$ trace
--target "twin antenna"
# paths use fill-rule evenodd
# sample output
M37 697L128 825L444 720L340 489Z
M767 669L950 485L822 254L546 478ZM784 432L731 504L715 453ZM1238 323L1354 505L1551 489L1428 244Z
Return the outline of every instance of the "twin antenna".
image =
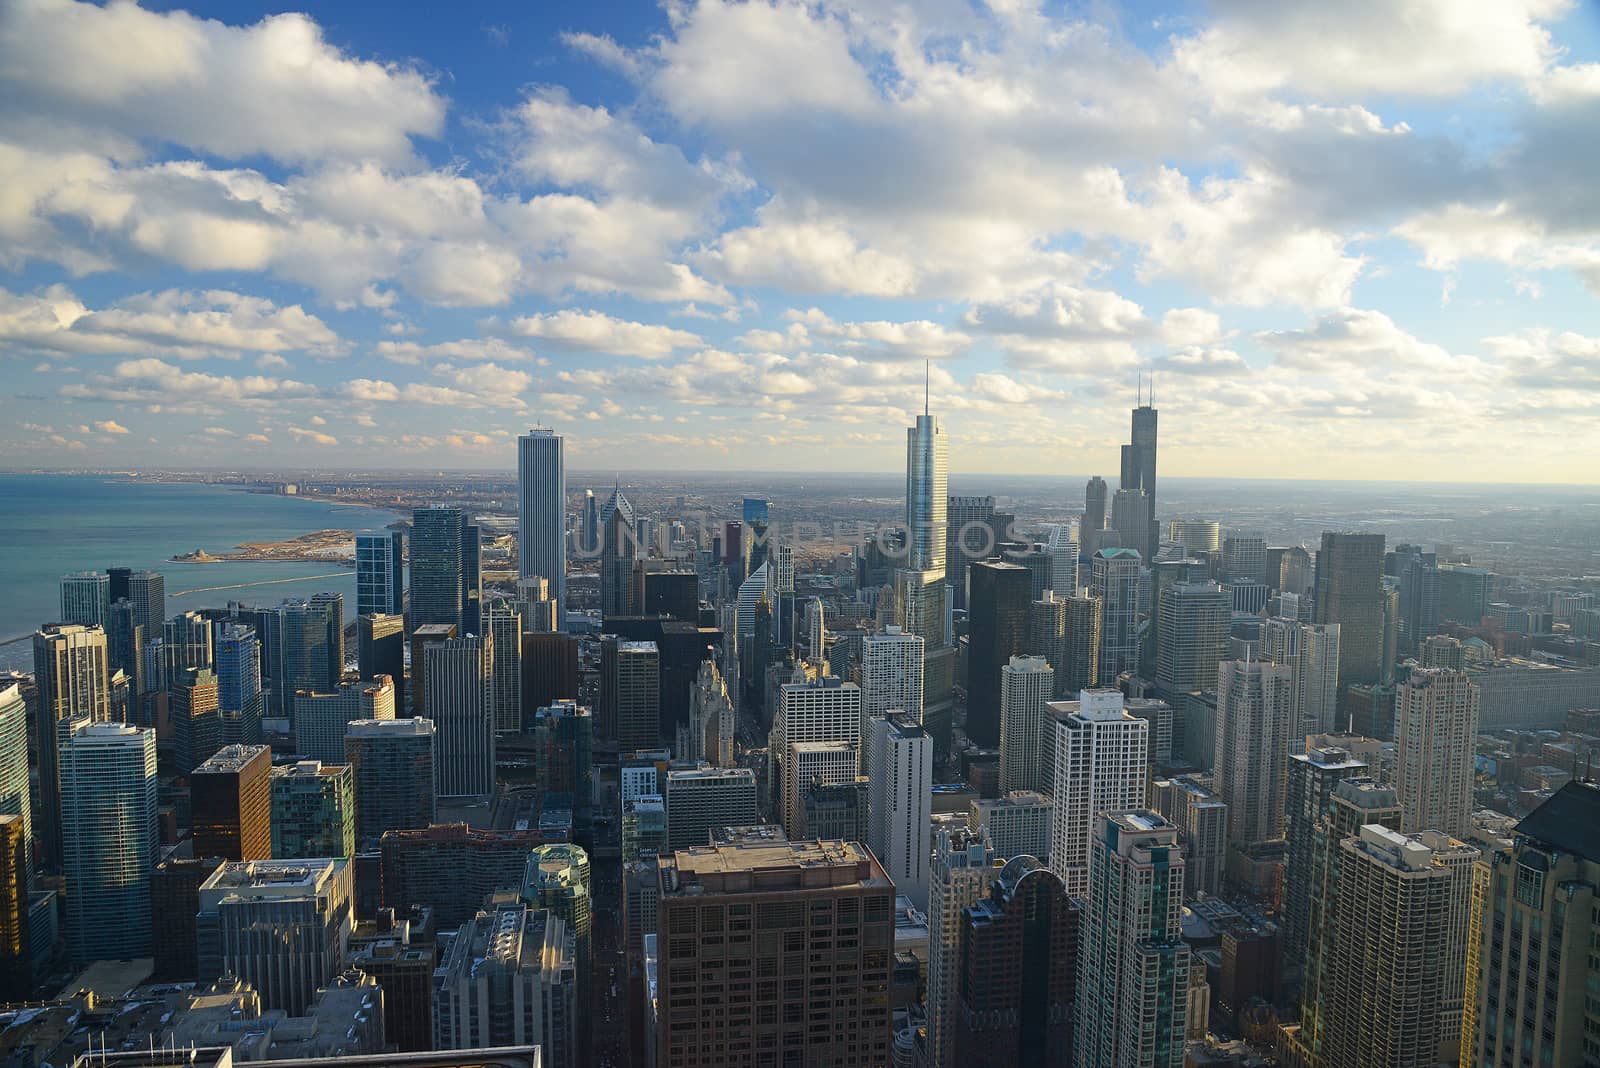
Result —
M1141 407L1147 404L1153 407L1154 403L1154 371L1148 373L1149 383L1148 398L1144 397L1143 390L1145 377L1142 373L1136 376L1136 407Z

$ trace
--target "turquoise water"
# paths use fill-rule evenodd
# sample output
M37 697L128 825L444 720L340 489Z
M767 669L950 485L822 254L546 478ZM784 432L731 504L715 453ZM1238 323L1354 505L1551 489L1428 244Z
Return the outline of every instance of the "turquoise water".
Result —
M58 579L66 572L120 566L158 570L165 575L168 615L196 608L225 605L230 600L275 604L285 598L329 590L345 595L347 617L354 609L354 572L313 563L175 563L169 557L200 548L212 553L225 552L246 541L280 540L317 530L380 528L399 517L389 511L260 494L214 485L140 482L97 476L0 474L0 571L6 595L0 597L0 641L24 635L59 614ZM0 647L0 668L31 665L31 646L23 642ZM271 584L182 595L183 591L274 580L292 579Z

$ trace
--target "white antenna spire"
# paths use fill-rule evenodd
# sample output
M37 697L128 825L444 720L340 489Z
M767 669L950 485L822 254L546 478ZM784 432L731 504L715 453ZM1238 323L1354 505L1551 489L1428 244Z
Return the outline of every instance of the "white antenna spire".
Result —
M930 415L931 377L931 358L925 359L925 416Z

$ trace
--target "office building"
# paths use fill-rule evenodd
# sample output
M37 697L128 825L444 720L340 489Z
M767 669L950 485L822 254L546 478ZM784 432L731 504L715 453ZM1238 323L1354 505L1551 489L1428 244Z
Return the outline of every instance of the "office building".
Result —
M1044 790L1050 777L1049 771L1044 765L1046 732L1053 732L1054 717L1046 707L1055 694L1055 673L1045 658L1037 656L1016 656L1001 671L1001 700L999 788L1002 793L1021 790Z
M152 979L158 982L195 982L199 976L198 967L195 917L199 909L199 889L225 862L221 857L202 855L197 858L172 856L162 860L154 870L152 878L152 945L155 967Z
M1263 623L1260 658L1291 668L1294 697L1293 749L1298 750L1307 736L1338 731L1347 722L1338 715L1338 668L1340 656L1340 626L1273 617Z
M271 833L273 858L280 860L354 856L356 843L356 806L352 769L348 764L324 764L316 760L302 760L290 765L274 768L271 775Z
M555 629L565 629L566 591L566 487L563 437L548 429L535 428L518 438L518 575L522 578L539 577L547 580L556 606ZM598 537L591 537L586 544L592 545Z
M1317 557L1315 576L1315 622L1340 625L1340 652L1338 682L1341 703L1346 700L1346 691L1350 685L1374 685L1383 681L1384 654L1383 535L1324 532Z
M1468 981L1461 1053L1462 1063L1492 1068L1520 1068L1521 1064L1577 1065L1595 1062L1600 1010L1593 993L1600 985L1600 962L1593 950L1595 923L1573 920L1595 912L1600 885L1600 848L1594 832L1600 825L1600 785L1576 780L1564 786L1515 826L1513 848L1487 855L1481 876L1475 879L1468 957Z
M1099 602L1101 639L1098 656L1098 677L1101 685L1112 684L1122 672L1134 669L1138 664L1139 641L1137 630L1139 610L1139 573L1143 561L1137 550L1126 548L1109 548L1096 551L1091 563L1092 595Z
M429 719L357 719L346 724L345 761L350 766L357 818L357 831L360 839L373 839L387 831L424 828L433 823L437 813L436 767L437 741L435 726Z
M344 759L344 738L350 722L361 720L393 720L395 716L395 685L388 676L379 676L370 681L341 684L335 692L327 693L301 691L294 695L294 728L297 753L301 756L331 764L342 763Z
M109 574L92 571L83 571L63 575L60 581L60 622L84 626L107 627L111 598Z
M356 611L358 616L379 614L402 616L405 610L404 561L404 536L401 530L388 530L380 532L357 533L355 542L356 560Z
M187 669L212 669L214 665L214 652L213 629L211 621L199 612L191 611L173 617L165 621L162 628L165 676L170 681L180 678Z
M358 675L363 680L371 680L380 675L388 676L398 688L404 679L405 641L404 617L397 614L362 615L357 622L358 659Z
M853 780L825 783L819 779L804 787L802 799L805 829L808 836L820 840L838 840L867 842L870 834L870 778L859 774ZM780 835L782 829L774 829Z
M30 839L20 814L0 812L0 1004L28 1000L32 994L33 967L30 934Z
M592 796L594 726L591 711L570 700L561 700L538 710L533 723L536 780L544 790L571 794L582 805Z
M1341 859L1332 919L1331 984L1323 990L1325 1029L1321 1063L1331 1068L1361 1068L1371 1065L1423 1068L1451 1058L1459 1040L1473 865L1478 851L1453 837L1430 831L1408 836L1374 823L1340 842Z
M800 791L813 780L799 776L789 750L794 745L813 743L841 743L859 755L861 715L861 692L858 686L830 676L819 680L782 685L769 739L770 780L778 790L777 808L786 831L803 825L804 815ZM843 776L828 781L846 781Z
M589 1042L578 1030L580 1003L573 936L563 921L546 910L531 908L515 899L495 902L460 928L451 941L434 977L432 1046L439 1049L487 1049L529 1045L539 1046L541 1065L547 1068L573 1068L578 1062L578 1050Z
M501 734L516 734L522 731L522 710L521 687L522 682L521 643L523 619L512 603L502 599L496 599L483 612L484 630L492 639L493 652L490 681L490 700L495 730Z
M716 766L731 766L734 760L734 738L736 714L726 683L714 660L709 659L700 662L690 697L690 719L684 743L674 749L687 759L704 760Z
M928 1063L936 1068L952 1068L957 1065L955 1050L960 1010L962 923L965 910L987 896L989 888L1002 869L1005 858L998 857L991 846L979 836L957 830L941 829L935 838L929 889L929 956L926 999Z
M1219 552L1221 545L1220 525L1217 521L1190 519L1169 520L1168 527L1168 540L1173 543L1182 547L1186 556L1193 556L1203 553L1210 554Z
M1424 552L1417 545L1401 544L1388 556L1390 564L1385 571L1397 579L1400 603L1399 622L1400 639L1405 649L1415 651L1424 639L1437 633L1440 615L1440 578L1436 554Z
M522 636L522 657L523 673L522 694L524 714L528 716L557 700L579 698L579 650L577 637L560 633L529 633Z
M862 845L842 842L782 842L708 846L679 851L659 861L657 993L656 1064L661 1068L691 1065L708 1068L781 1059L784 1050L796 1063L868 1068L889 1064L891 1035L888 993L894 934L893 886L880 864ZM722 990L728 970L756 972L759 938L783 945L837 945L840 938L855 939L860 952L836 953L828 978L830 1006L824 1011L804 984L750 981L749 1000L732 1000ZM709 940L726 930L736 936L749 925L760 933L754 938L715 947Z
M1216 794L1228 805L1230 845L1237 849L1284 837L1286 821L1288 757L1294 728L1292 672L1282 665L1236 660L1223 662L1219 669L1213 774Z
M862 642L857 681L861 692L863 738L869 721L895 711L905 712L919 722L922 718L924 686L924 638L907 632L896 626L890 626L883 631L867 635Z
M1098 534L1106 528L1108 516L1108 486L1103 478L1097 475L1089 478L1085 488L1085 507L1084 516L1080 526L1080 540L1084 554L1091 554L1097 548L1096 541Z
M972 741L983 747L997 748L1000 742L1001 676L1004 666L1025 651L1029 611L1032 599L1031 576L1027 569L1003 560L974 561L969 570L968 694L966 732Z
M206 979L229 974L251 984L259 995L263 1008L284 1010L290 1016L303 1015L316 992L342 971L353 923L353 872L348 858L228 862L211 875L200 888L196 927L200 977Z
M858 778L858 769L863 764L858 743L840 741L793 742L787 746L783 761L784 779L783 788L785 797L793 796L795 800L783 810L783 831L792 840L819 837L805 821L807 795L819 787L852 783Z
M158 572L117 567L107 568L110 603L127 599L134 607L134 623L150 633L158 632L166 616L164 586L164 576Z
M975 799L970 802L968 831L984 839L992 848L996 856L1005 859L1026 855L1048 862L1050 852L1053 809L1053 803L1049 797L1031 790L1015 790L993 799Z
M967 574L972 562L990 558L999 543L1012 540L1009 533L1015 517L996 511L995 498L991 496L958 496L947 497L946 530L946 582L955 596L954 605L960 608L966 607Z
M747 768L708 768L668 770L664 784L663 795L667 825L667 847L673 850L709 843L713 828L752 824L759 821L755 772Z
M1158 780L1152 784L1153 807L1178 829L1180 843L1185 861L1185 893L1192 897L1199 894L1218 895L1222 889L1228 854L1228 812L1226 803L1203 782L1189 776L1181 776L1168 780Z
M1367 764L1344 749L1332 746L1314 746L1305 752L1291 755L1288 764L1286 822L1288 849L1281 917L1285 961L1295 964L1304 961L1310 936L1315 863L1316 829L1331 811L1338 784L1346 780L1365 777Z
M987 896L962 911L960 920L953 1061L964 1068L1007 1068L1014 1065L1065 1066L1070 1064L1082 912L1080 904L1068 896L1059 878L1035 857L1024 854L1009 860L991 886Z
M224 746L195 768L190 777L192 824L192 854L198 857L214 857L234 861L267 859L273 856L272 809L272 753L266 745L232 745Z
M1141 403L1131 411L1130 444L1122 450L1121 489L1139 489L1145 496L1147 510L1144 523L1146 542L1136 546L1146 560L1155 560L1159 546L1159 527L1156 517L1156 486L1158 439L1158 412L1151 404Z
M1217 583L1180 582L1163 587L1157 609L1160 637L1155 674L1156 692L1171 700L1191 692L1216 689L1218 665L1224 657L1232 614L1227 595Z
M1119 690L1083 690L1078 702L1055 702L1051 706L1055 713L1053 756L1053 819L1050 863L1072 896L1080 897L1089 889L1090 842L1097 814L1142 808L1145 802L1150 724L1127 711Z
M912 717L893 714L871 720L867 763L870 786L869 845L900 893L906 895L920 908L926 908L928 898L933 772L932 741L927 731Z
M493 659L493 638L469 636L429 643L423 648L427 688L424 706L437 731L436 777L441 796L487 796L494 792L495 734L490 699L490 678Z
M1408 832L1435 830L1464 839L1470 832L1475 769L1474 750L1479 718L1479 692L1467 672L1430 668L1414 670L1406 681L1396 688L1395 718L1396 784L1402 811L1400 830Z
M1068 696L1099 686L1099 657L1102 640L1102 601L1081 591L1065 599L1066 615L1060 663L1053 665L1056 670L1056 696Z
M471 919L489 893L522 884L530 852L541 843L537 830L498 831L472 828L464 823L447 823L412 829L386 831L380 840L381 906L403 912L420 903L433 907L436 922L442 930L457 927Z
M1487 614L1493 575L1485 569L1446 564L1438 566L1440 617L1472 627L1480 625Z
M410 542L410 620L413 628L426 624L454 625L460 634L480 634L478 614L481 596L478 528L469 524L465 513L459 508L436 506L414 510Z
M27 705L18 684L0 685L0 815L18 816L20 833L25 843L23 854L26 867L23 880L24 894L31 884L33 853L35 843L32 796L29 774L29 754Z
M208 668L187 667L169 677L167 701L169 719L172 725L174 770L181 776L188 776L193 769L223 746L223 734L217 680L214 670Z
M628 616L642 614L642 592L641 573L636 565L640 557L637 529L631 507L617 488L603 511L603 539L600 555L601 612L604 617Z
M400 1052L427 1051L434 1047L433 1029L435 1006L433 981L437 963L436 938L430 913L415 909L409 918L397 917L387 910L380 910L374 923L359 925L351 940L349 963L352 968L372 978L382 989L385 1039L392 1048Z
M593 886L590 862L587 851L568 842L536 846L528 857L520 884L522 900L527 904L537 906L562 920L572 937L576 975L580 992L588 991L592 973Z
M217 624L215 640L215 667L219 711L223 743L253 745L261 740L261 719L265 705L262 681L260 643L253 627L233 622Z
M1183 1065L1191 950L1180 936L1185 867L1178 845L1178 829L1154 812L1106 810L1095 816L1089 883L1083 917L1076 1002L1073 1064L1079 1068L1122 1068L1135 1065L1177 1068Z
M80 966L92 961L145 957L151 955L151 879L157 851L157 767L155 731L121 724L97 722L81 724L60 743L60 771L63 873L70 891L66 899L66 934L73 962Z
M621 751L652 748L660 741L660 652L656 642L626 640L608 636L602 643L600 713L599 731L602 737L615 741Z
M1062 596L1068 595L1079 588L1078 573L1078 562L1080 551L1080 545L1074 523L1058 523L1050 527L1046 543L1050 564L1049 569L1050 581L1049 588Z
M59 747L79 724L106 722L110 716L110 694L106 636L102 628L52 623L41 628L33 637L35 696L33 718L39 782L41 826L32 828L46 869L59 868L63 857Z
M278 607L257 612L257 632L262 644L263 672L269 691L268 707L275 717L289 718L293 716L295 695L302 690L320 693L336 692L342 680L344 660L342 596L335 593L322 593L307 599L284 600Z
M1150 497L1141 489L1120 489L1112 497L1111 530L1101 538L1101 547L1123 547L1139 552L1143 558L1153 534L1148 525L1150 513Z
M1276 576L1269 573L1269 551L1264 537L1252 534L1236 533L1225 537L1222 544L1221 575L1231 582L1254 582L1272 585Z

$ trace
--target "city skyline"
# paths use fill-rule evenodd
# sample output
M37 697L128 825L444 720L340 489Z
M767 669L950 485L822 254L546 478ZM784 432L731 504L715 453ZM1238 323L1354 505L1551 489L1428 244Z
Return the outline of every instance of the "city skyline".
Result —
M497 470L513 438L534 421L554 427L584 468L892 471L899 432L929 397L960 457L952 476L1065 466L1113 474L1136 374L1154 372L1166 480L1205 476L1595 482L1581 442L1600 406L1593 310L1600 227L1584 206L1600 21L1585 4L1501 5L1455 19L1448 4L1370 5L1333 19L1320 4L1108 7L1062 15L1007 9L848 11L828 5L542 6L444 27L423 11L370 20L330 6L273 18L242 4L223 19L51 0L0 12L0 69L14 106L0 137L20 181L0 223L0 353L12 374L13 416L0 444L19 467L297 465ZM820 151L795 152L819 127L833 132ZM292 53L316 76L290 76Z

